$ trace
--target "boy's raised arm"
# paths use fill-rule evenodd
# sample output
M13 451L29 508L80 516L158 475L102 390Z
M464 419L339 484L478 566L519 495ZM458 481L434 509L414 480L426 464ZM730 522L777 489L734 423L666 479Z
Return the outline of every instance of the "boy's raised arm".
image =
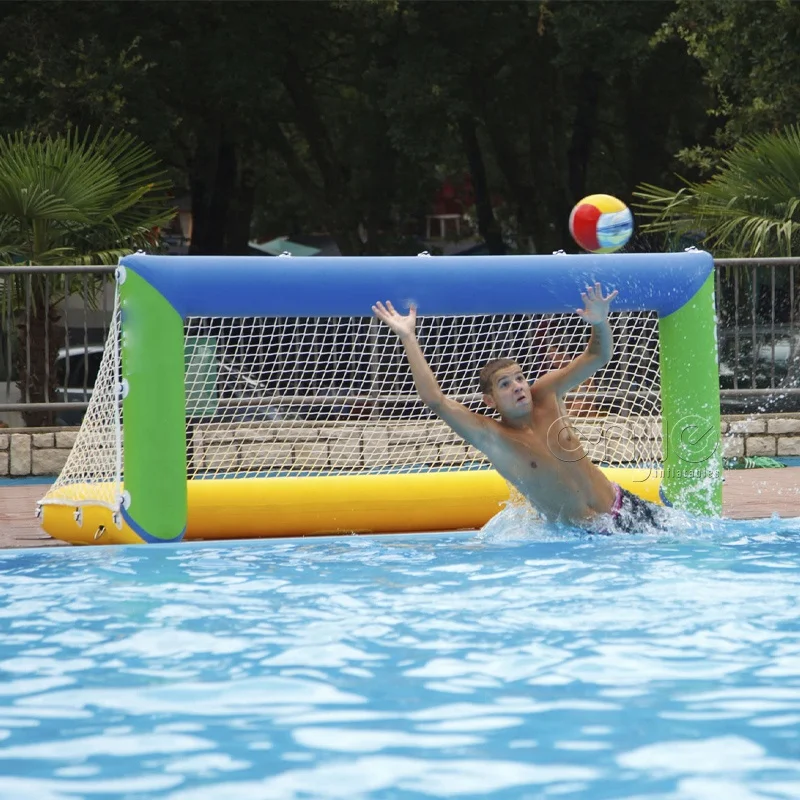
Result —
M401 315L394 308L391 302L387 301L385 305L381 301L372 306L375 316L383 322L397 334L403 344L417 390L423 402L434 411L442 404L445 398L437 381L421 350L416 337L416 307L412 305L407 316Z
M416 337L416 307L411 305L408 315L401 315L394 308L391 302L379 302L372 306L375 316L397 334L403 344L418 394L423 402L457 433L473 445L479 446L480 435L487 427L488 419L482 415L472 412L465 406L445 396L423 354Z
M538 393L551 391L561 396L590 377L602 367L609 362L613 354L613 337L608 320L609 307L618 294L616 290L604 297L600 283L596 283L593 287L589 285L581 296L585 307L577 309L576 313L592 326L592 332L586 350L565 366L539 378L533 386Z

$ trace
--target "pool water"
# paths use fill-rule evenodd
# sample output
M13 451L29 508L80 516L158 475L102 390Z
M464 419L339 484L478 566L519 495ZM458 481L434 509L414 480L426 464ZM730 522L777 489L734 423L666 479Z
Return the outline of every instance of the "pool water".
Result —
M591 537L540 528L476 533L0 552L0 798L47 800L82 798L201 800L359 798L660 798L718 800L800 797L800 520L727 522L669 536Z

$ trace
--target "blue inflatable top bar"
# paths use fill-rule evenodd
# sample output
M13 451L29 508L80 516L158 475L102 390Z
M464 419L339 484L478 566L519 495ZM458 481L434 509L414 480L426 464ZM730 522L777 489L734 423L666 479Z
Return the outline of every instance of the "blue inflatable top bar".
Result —
M697 292L713 269L713 256L700 250L679 253L522 256L345 257L154 256L139 254L124 257L120 264L135 272L163 294L182 316L370 316L374 302L390 300L400 310L415 302L421 315L456 315L571 312L582 305L580 295L587 283L601 282L604 292L620 290L612 310L655 310L663 317L679 309Z

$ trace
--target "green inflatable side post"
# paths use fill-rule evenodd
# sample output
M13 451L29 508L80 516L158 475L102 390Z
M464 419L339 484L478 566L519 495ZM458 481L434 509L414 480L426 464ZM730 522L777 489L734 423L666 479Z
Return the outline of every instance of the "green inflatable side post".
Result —
M164 542L181 540L185 532L188 511L187 494L187 454L185 430L184 343L183 320L171 304L153 287L128 267L120 267L120 296L122 319L121 352L123 385L124 455L124 489L128 497L122 511L125 522L147 542Z
M664 449L662 491L663 498L676 508L707 516L720 516L722 512L722 458L716 325L716 314L714 302L714 275L713 270L702 286L682 308L659 320L662 420Z

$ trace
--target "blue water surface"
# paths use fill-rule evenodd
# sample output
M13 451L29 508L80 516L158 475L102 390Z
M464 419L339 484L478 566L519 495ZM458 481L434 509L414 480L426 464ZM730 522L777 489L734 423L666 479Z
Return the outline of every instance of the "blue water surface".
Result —
M104 548L0 551L0 798L50 800L85 798L200 800L475 798L656 798L714 800L800 797L800 520L714 523L666 536L586 537L571 532L507 527L479 533Z

